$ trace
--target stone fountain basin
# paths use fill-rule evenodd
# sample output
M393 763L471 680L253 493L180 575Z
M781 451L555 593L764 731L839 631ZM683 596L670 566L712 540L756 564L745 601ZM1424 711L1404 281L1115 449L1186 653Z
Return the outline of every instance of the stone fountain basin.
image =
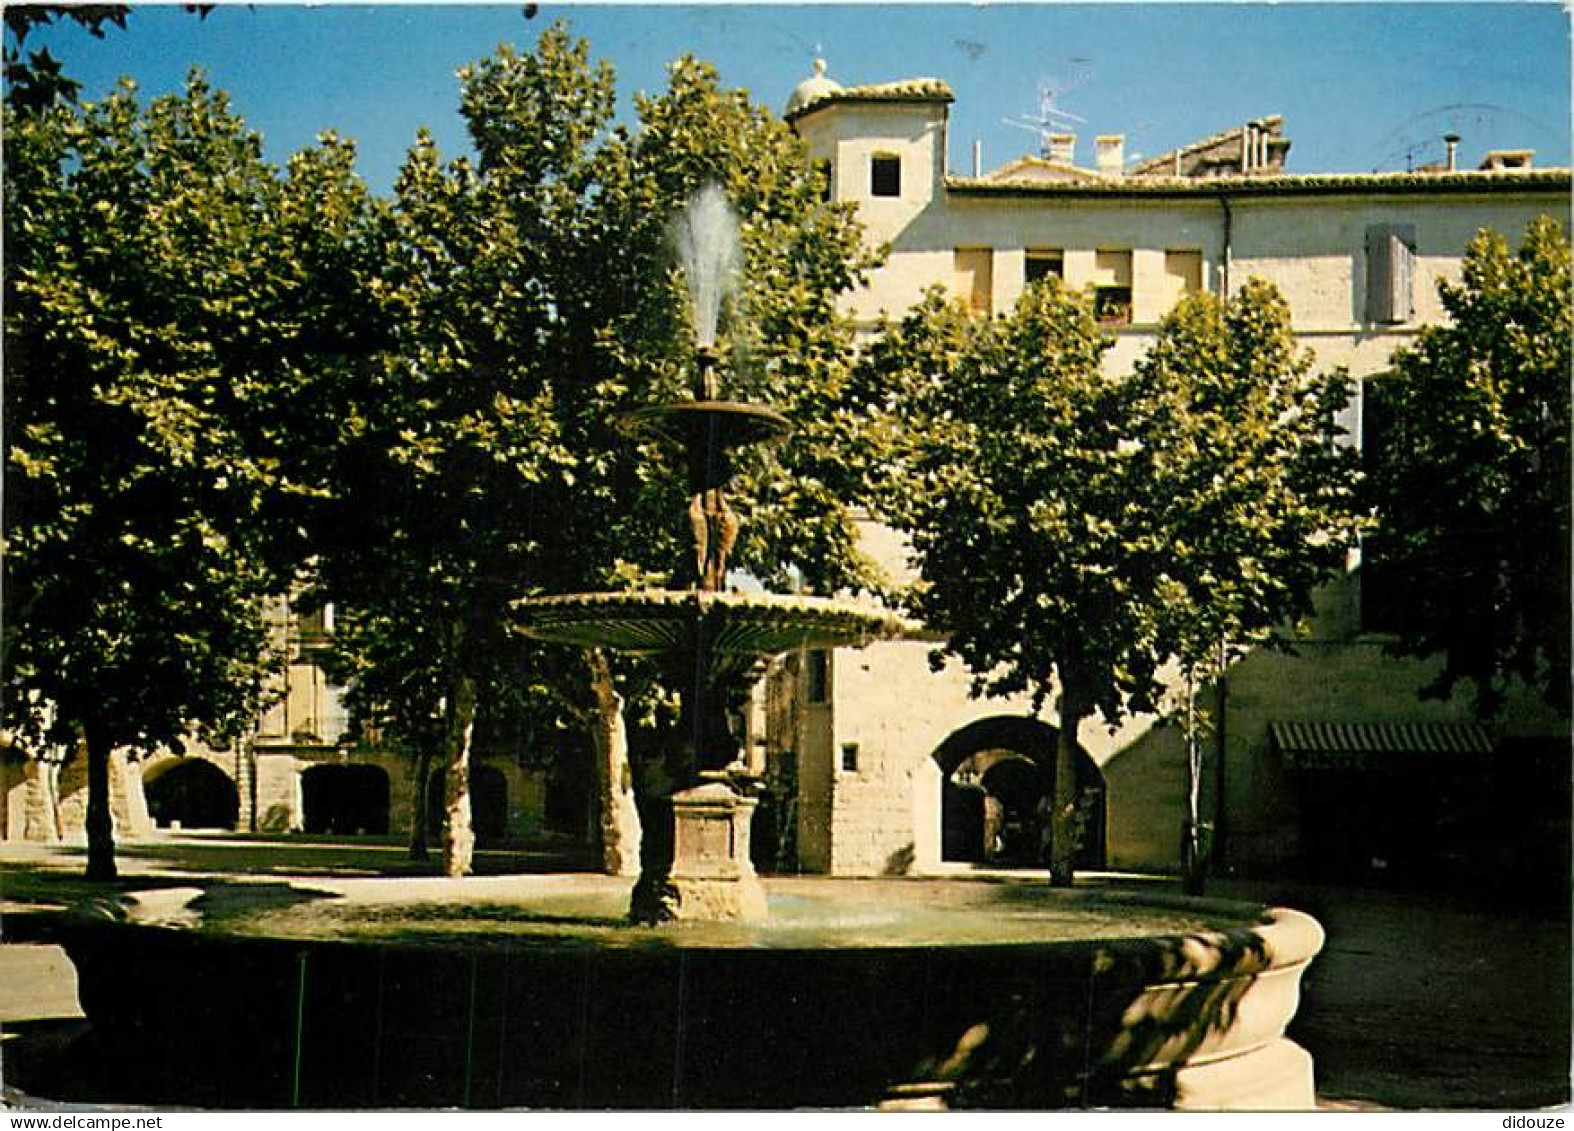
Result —
M226 884L144 893L78 915L63 931L95 1037L112 1055L134 1058L142 1101L213 1107L463 1107L753 1109L901 1107L1040 1108L1107 1106L1280 1109L1313 1105L1311 1059L1283 1035L1297 1005L1300 978L1324 937L1316 922L1295 910L981 880L767 880L772 922L634 927L619 922L629 883L602 877L556 876L439 881L369 880Z

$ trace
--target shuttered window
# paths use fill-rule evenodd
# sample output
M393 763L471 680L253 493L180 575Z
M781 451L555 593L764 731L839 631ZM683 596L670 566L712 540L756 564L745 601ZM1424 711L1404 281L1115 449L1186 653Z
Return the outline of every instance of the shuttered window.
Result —
M1368 227L1366 239L1367 320L1374 323L1395 324L1409 321L1414 316L1414 261L1416 238L1414 225L1380 224Z
M959 248L954 250L954 291L967 302L970 310L975 313L990 314L992 307L993 275L993 250L988 248Z

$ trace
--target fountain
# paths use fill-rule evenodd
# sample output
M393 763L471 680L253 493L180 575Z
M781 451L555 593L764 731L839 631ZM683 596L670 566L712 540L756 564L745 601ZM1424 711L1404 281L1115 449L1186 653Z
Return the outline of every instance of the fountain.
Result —
M711 184L697 194L674 226L672 235L690 294L697 342L692 400L635 409L619 420L625 433L657 437L684 453L693 554L691 589L570 595L523 600L514 606L520 630L536 639L581 647L603 647L652 657L681 700L679 732L657 771L636 777L648 785L639 800L642 830L641 875L631 897L630 917L637 922L764 917L766 900L749 856L749 828L757 786L738 756L740 743L731 730L732 709L771 658L794 648L856 645L904 633L909 626L893 614L846 602L769 594L727 594L728 560L742 524L727 499L735 450L782 439L791 431L790 421L767 407L720 399L716 337L722 305L738 269L737 227L719 187Z
M1302 974L1323 943L1317 922L1295 911L1094 886L1062 891L1036 879L757 877L748 857L748 826L756 792L727 721L732 699L769 657L795 647L853 645L903 632L899 618L852 602L724 591L739 520L726 499L733 452L783 437L791 425L771 409L721 399L713 320L733 258L711 202L692 214L686 240L700 336L692 400L641 408L622 418L625 429L675 445L686 454L693 557L688 589L547 596L515 605L518 629L544 641L651 656L683 696L677 737L645 776L640 878L550 875L434 880L323 877L195 878L188 888L138 892L84 909L61 928L101 1062L122 1073L101 1100L214 1107L888 1108L1049 1108L1107 1106L1274 1109L1313 1105L1311 1057L1286 1037Z

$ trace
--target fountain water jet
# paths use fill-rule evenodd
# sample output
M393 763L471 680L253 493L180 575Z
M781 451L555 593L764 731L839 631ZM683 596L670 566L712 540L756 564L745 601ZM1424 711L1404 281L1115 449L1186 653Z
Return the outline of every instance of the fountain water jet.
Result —
M741 244L737 221L720 186L708 182L669 226L668 235L678 259L689 295L697 345L703 350L714 346L723 304L735 288L741 267Z

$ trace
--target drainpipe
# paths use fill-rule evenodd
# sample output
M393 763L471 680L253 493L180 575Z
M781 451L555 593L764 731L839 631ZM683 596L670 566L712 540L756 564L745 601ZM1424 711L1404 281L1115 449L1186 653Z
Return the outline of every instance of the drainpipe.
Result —
M1227 195L1220 193L1218 199L1223 215L1223 239L1220 286L1220 299L1228 300L1230 291L1230 274L1233 251L1233 214Z

